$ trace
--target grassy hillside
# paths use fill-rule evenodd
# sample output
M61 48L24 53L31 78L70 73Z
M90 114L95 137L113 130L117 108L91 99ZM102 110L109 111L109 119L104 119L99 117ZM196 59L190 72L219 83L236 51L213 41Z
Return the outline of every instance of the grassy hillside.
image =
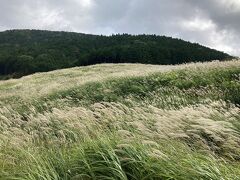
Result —
M156 64L177 64L187 62L205 61L214 60L224 60L232 57L225 53L221 52L193 43L169 37L153 35L131 35L127 34L107 36L90 35L86 34L66 32L58 32L34 30L11 30L9 31L0 32L0 78L5 79L13 77L19 77L37 72L44 72L52 70L78 66L89 65L103 63L133 63Z
M226 62L216 62L190 64L171 66L135 64L105 64L59 70L46 73L39 73L13 80L0 81L0 179L52 180L61 179L136 179L181 179L211 179L215 180L224 179L239 179L240 173L240 60L233 60Z

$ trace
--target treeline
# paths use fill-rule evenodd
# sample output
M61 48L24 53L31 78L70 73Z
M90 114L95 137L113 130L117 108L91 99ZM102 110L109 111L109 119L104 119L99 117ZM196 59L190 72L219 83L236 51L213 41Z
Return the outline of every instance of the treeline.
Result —
M60 32L33 30L11 30L9 31L0 32L0 75L4 76L9 75L16 77L18 77L36 72L41 72L64 68L102 63L138 63L161 64L175 64L198 61L223 60L232 57L227 54L200 45L169 37L153 35L138 35L120 34L109 36L102 36L68 32Z

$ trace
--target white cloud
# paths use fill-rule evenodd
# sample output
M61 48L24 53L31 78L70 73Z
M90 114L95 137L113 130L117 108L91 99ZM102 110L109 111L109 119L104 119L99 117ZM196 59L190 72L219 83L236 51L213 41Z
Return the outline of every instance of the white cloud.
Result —
M51 29L56 27L57 25L59 29L63 29L69 26L69 22L67 22L61 15L62 11L60 10L48 10L50 9L43 7L45 8L37 9L37 10L33 12L28 8L24 9L27 11L25 12L29 12L29 16L28 14L27 16L29 20L29 26L31 26L35 28L46 29Z
M187 30L188 31L205 31L210 29L214 29L215 28L215 24L209 19L205 19L197 17L194 18L189 20L185 20L179 23L180 27L182 27L182 28Z

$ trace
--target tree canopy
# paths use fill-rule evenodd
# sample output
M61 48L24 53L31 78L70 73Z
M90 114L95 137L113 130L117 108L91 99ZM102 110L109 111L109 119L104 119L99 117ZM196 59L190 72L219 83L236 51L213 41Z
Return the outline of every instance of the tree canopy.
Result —
M80 33L66 32L60 32L36 30L7 30L9 31L0 32L0 75L4 76L9 75L12 77L18 77L36 72L41 72L70 67L96 64L99 63L137 63L160 64L177 64L189 62L217 60L224 60L232 57L225 53L205 47L196 43L192 43L178 39L164 36L150 35L141 35L119 34L109 36L84 34Z

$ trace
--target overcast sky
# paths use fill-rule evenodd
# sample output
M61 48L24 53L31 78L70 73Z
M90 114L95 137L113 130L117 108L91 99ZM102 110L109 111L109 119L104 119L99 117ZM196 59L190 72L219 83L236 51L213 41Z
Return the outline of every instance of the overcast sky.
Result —
M147 34L154 34L171 36L198 43L220 50L224 51L233 55L240 56L240 0L0 0L0 31L11 29L35 29L58 30L71 31L96 34L106 34L106 35L118 33Z

